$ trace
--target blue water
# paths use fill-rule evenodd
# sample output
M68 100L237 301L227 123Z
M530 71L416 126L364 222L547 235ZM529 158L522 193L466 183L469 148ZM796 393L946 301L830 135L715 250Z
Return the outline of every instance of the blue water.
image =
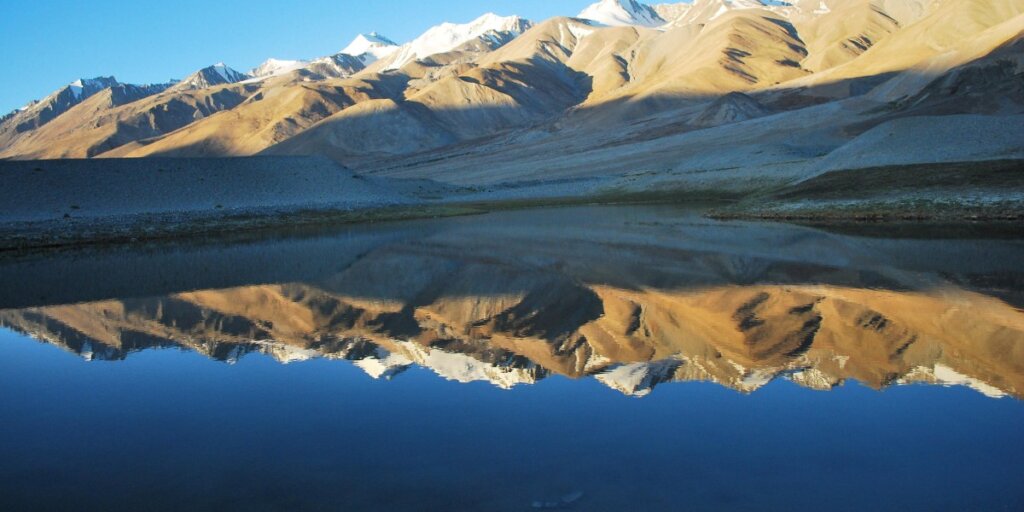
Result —
M185 348L143 348L111 361L87 361L63 348L0 328L0 511L324 510L527 511L545 502L566 510L594 511L843 510L1024 511L1024 403L1012 394L994 399L966 386L910 384L873 389L850 379L829 391L816 391L779 377L748 394L712 382L667 382L642 398L621 393L594 379L551 375L534 384L502 389L487 382L456 383L416 364L393 379L374 379L347 360L315 359L284 364L267 355L251 353L229 364ZM88 293L98 286L72 284L70 290L41 290L47 296ZM866 239L855 243L874 246L879 242Z
M536 385L504 391L483 383L458 384L417 368L392 381L376 381L344 362L318 360L282 366L268 357L247 357L231 367L178 349L150 351L118 363L89 363L5 330L0 335L0 501L4 510L530 510L533 500L551 500L576 490L585 494L574 508L590 510L1022 510L1024 487L1019 485L1024 454L1024 407L1017 399L991 399L969 389L917 385L874 391L854 383L821 393L778 380L748 396L707 382L672 384L643 399L624 396L591 380L548 379Z

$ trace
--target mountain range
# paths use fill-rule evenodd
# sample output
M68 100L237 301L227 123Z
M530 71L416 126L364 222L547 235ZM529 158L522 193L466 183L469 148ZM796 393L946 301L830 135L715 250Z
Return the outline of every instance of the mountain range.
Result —
M269 60L246 74L217 63L179 81L155 85L123 85L111 77L77 81L0 119L0 159L244 156L261 154L326 156L362 174L434 180L469 187L611 180L614 191L705 190L741 193L806 179L833 171L883 166L1024 159L1024 41L1024 0L709 0L651 5L632 0L601 0L574 16L535 21L489 13L465 24L444 23L401 45L376 32L359 36L337 54L304 60Z

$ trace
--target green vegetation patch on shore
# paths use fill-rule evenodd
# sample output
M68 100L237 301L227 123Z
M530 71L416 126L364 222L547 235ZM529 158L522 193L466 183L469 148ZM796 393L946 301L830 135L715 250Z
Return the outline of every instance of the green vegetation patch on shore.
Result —
M939 221L967 220L980 221L1015 221L1024 219L1024 160L1000 160L984 162L968 162L891 166L829 172L800 182L752 195L730 206L712 211L708 216L719 219L753 219L823 221L839 220L862 221L916 220Z

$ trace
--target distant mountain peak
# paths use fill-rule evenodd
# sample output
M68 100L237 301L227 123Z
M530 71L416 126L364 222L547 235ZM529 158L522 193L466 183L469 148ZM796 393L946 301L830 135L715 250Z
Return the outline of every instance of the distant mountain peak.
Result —
M228 83L238 81L240 77L244 76L243 74L232 69L222 62L219 62L208 68L213 70L222 77L225 83Z
M180 90L189 90L200 89L227 84L236 83L250 78L250 76L233 69L222 62L219 62L210 66L201 69L174 85L173 89Z
M365 52L370 48L377 46L398 46L395 42L376 32L372 32L364 34L360 34L340 53L347 53L351 55L358 55Z
M656 27L664 25L666 21L652 7L634 0L600 0L581 11L577 17L593 21L609 26L633 26Z
M365 53L361 56L355 56L345 53L336 53L338 54L315 59L303 66L304 70L314 73L323 77L340 78L347 77L365 69L367 60L372 62L372 54Z
M98 77L90 79L81 78L71 83L66 86L74 96L76 100L81 100L92 95L104 89L118 85L120 83L112 76L107 77Z

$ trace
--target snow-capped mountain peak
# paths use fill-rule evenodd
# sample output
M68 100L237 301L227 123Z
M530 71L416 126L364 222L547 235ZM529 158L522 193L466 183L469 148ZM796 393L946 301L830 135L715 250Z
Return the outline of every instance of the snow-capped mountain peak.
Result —
M368 64L385 57L393 53L398 49L398 45L386 37L376 32L372 32L368 34L360 34L346 47L340 51L340 53L358 57L364 64Z
M497 36L498 41L515 37L529 29L533 25L530 21L517 16L500 16L493 13L488 13L466 24L443 23L433 27L411 42L399 48L386 69L397 69L411 61L450 51L468 42L482 37Z
M258 78L264 78L283 74L300 68L306 65L307 61L293 60L285 60L270 58L249 72L249 75Z
M664 25L666 21L651 7L634 0L601 0L584 9L577 17L609 26L633 26L656 27Z
M395 47L397 44L376 32L372 32L368 34L360 34L346 47L339 52L357 56L377 48L384 47Z

